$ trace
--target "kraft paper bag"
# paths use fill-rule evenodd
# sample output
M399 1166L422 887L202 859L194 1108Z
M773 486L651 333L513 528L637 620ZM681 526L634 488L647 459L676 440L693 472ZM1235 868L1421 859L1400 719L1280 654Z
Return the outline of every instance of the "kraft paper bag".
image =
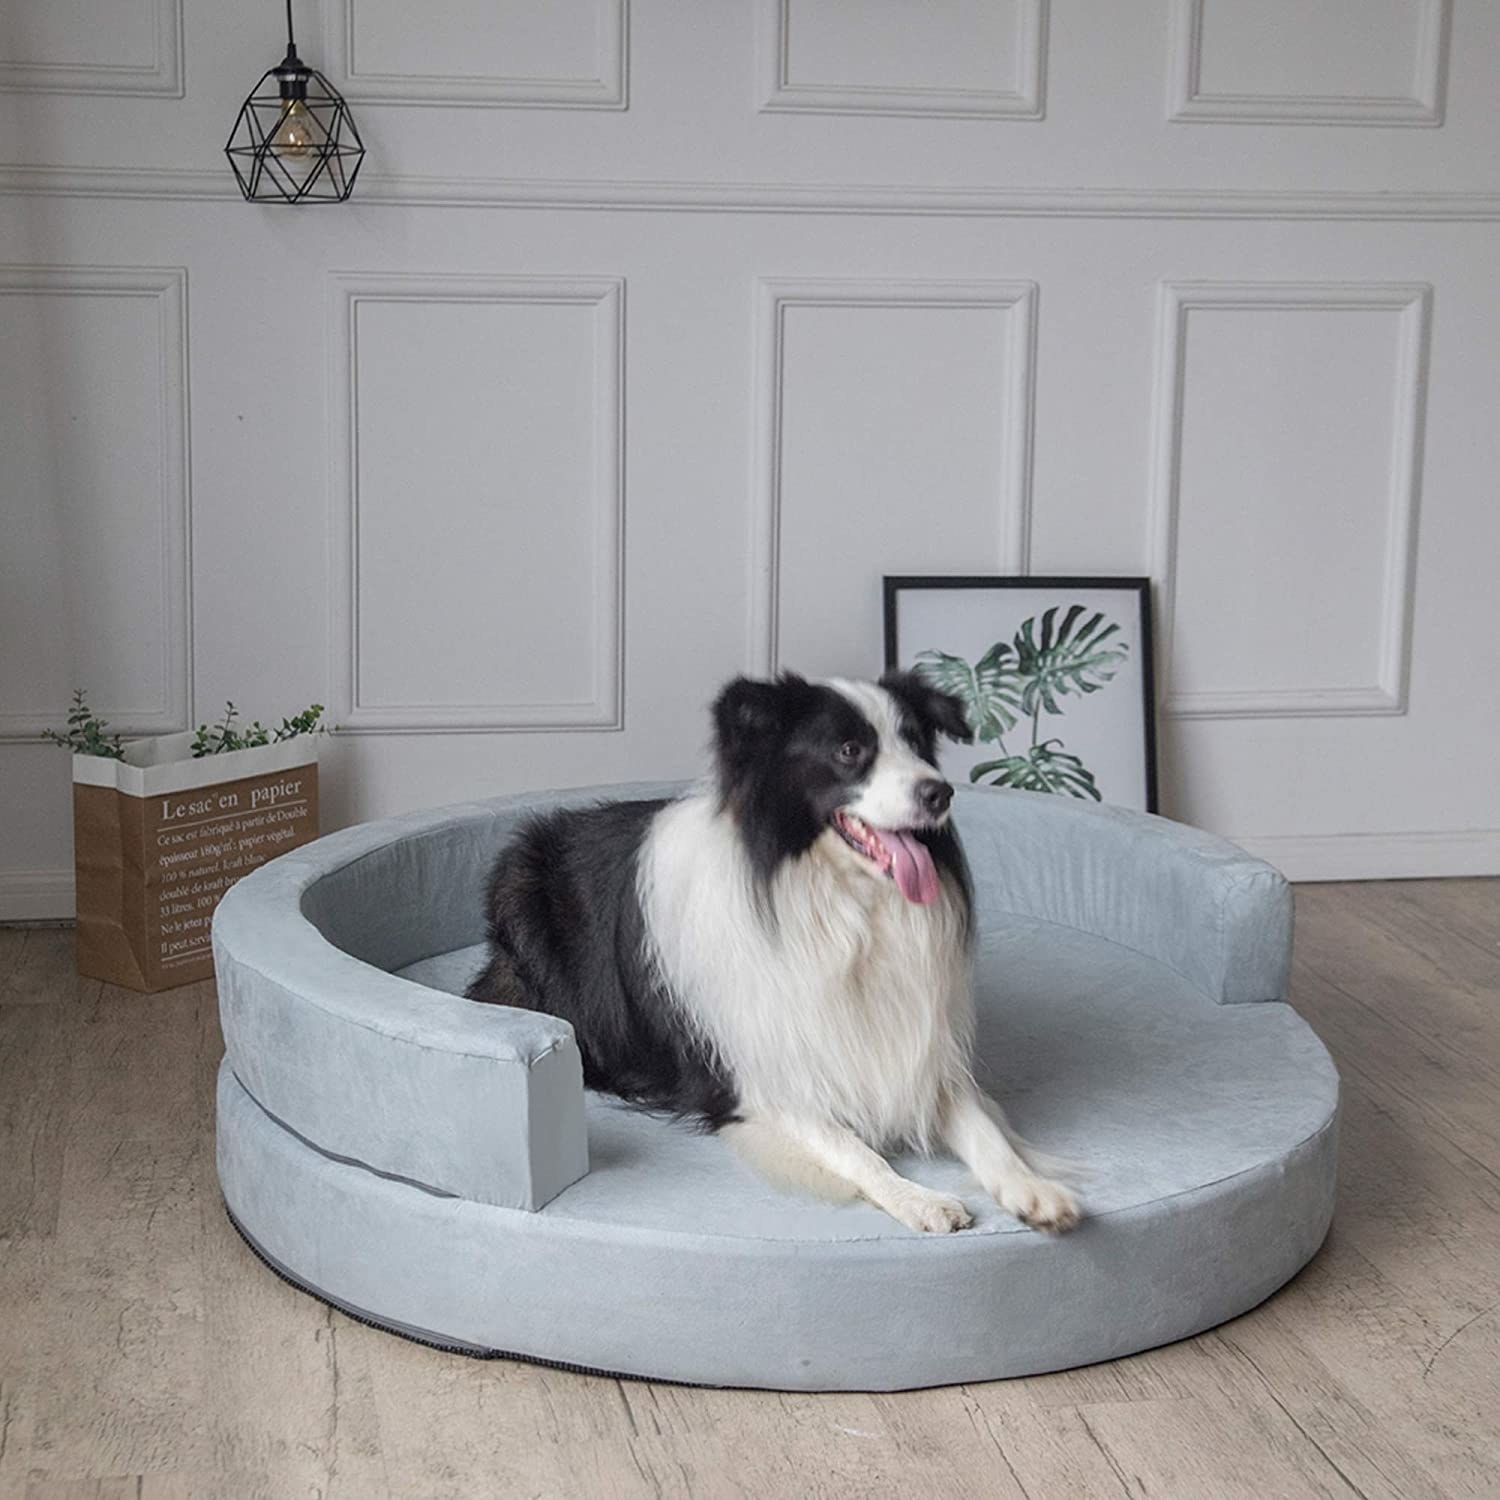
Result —
M318 834L317 737L301 735L275 744L192 759L192 734L180 733L127 744L124 760L74 754L74 830L77 895L77 963L79 974L144 992L157 992L208 977L213 973L210 930L213 911L228 886L268 859L312 841Z

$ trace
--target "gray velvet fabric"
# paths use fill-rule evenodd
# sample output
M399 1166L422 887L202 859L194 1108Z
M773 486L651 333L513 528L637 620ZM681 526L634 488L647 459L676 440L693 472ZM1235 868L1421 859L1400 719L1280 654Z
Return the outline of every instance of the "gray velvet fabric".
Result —
M1323 1047L1284 1002L1291 904L1280 876L1227 844L1160 819L1020 793L961 792L954 812L974 866L978 911L979 1074L1025 1135L1081 1164L1086 1222L1063 1240L1043 1240L1000 1212L951 1159L900 1162L903 1172L963 1195L977 1222L956 1237L919 1237L866 1204L832 1205L778 1191L750 1174L720 1141L584 1093L568 1028L544 1018L455 999L483 957L478 896L485 868L516 819L540 805L661 791L656 787L555 794L463 807L348 831L265 866L230 891L214 924L228 1050L220 1085L219 1165L226 1202L263 1250L315 1289L369 1315L453 1341L660 1378L792 1388L889 1388L1005 1376L1105 1358L1195 1332L1255 1304L1301 1266L1323 1239L1333 1202L1338 1079Z
M226 1051L239 1079L271 1113L326 1150L365 1162L377 1170L498 1205L537 1208L587 1170L581 1062L568 1025L545 1016L478 1005L428 990L385 972L482 936L482 890L488 865L519 819L536 809L600 795L585 792L499 799L399 817L334 834L264 865L230 889L214 914L213 939Z

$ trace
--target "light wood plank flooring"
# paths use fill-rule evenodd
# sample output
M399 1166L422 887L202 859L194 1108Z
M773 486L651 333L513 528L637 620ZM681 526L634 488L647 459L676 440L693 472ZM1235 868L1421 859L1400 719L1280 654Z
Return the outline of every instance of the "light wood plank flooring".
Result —
M1300 887L1294 999L1334 1052L1345 1081L1341 1201L1329 1243L1296 1281L1256 1312L1191 1341L1108 1365L1034 1379L896 1395L786 1395L673 1388L446 1356L370 1330L289 1289L256 1263L223 1218L213 1172L212 1081L221 1046L210 983L147 998L75 978L68 929L0 929L0 1497L659 1496L1151 1496L1500 1496L1500 880Z

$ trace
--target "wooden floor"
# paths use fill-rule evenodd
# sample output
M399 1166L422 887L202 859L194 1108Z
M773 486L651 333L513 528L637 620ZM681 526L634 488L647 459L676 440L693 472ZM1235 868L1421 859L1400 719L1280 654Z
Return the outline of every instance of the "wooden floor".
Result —
M1067 1496L1500 1496L1500 880L1300 887L1294 999L1337 1057L1345 1083L1340 1205L1327 1246L1295 1282L1255 1312L1200 1338L1117 1363L1040 1378L897 1395L786 1395L672 1388L443 1355L365 1328L289 1289L257 1264L224 1220L213 1174L212 1082L221 1047L211 984L146 998L74 978L69 930L0 928L0 1497L591 1496Z

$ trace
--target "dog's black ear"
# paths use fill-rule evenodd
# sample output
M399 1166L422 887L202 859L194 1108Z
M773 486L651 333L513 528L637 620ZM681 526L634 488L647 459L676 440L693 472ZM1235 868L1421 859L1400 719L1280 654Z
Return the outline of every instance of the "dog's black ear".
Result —
M891 670L880 677L880 685L895 698L924 725L957 741L968 744L972 738L972 730L959 699L934 687L913 671Z
M731 751L737 747L760 743L780 729L784 721L788 682L800 684L801 680L786 674L778 681L763 681L742 676L734 679L721 691L713 707L716 740L721 751Z

